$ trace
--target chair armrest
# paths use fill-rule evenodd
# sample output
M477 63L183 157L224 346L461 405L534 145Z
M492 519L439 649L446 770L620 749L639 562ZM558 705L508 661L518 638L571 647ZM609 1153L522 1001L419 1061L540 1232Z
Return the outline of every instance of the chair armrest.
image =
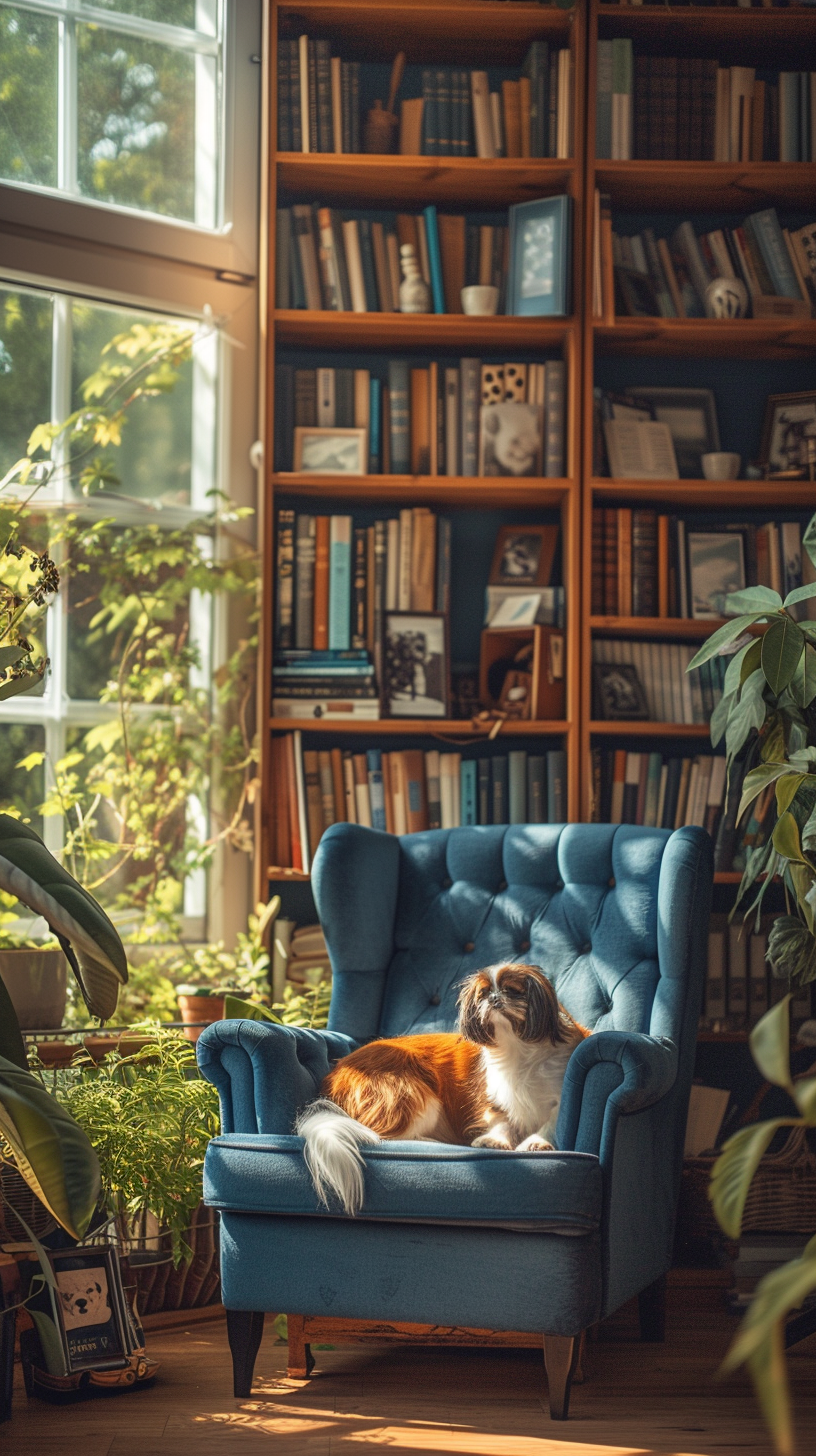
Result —
M656 1102L672 1089L677 1075L678 1051L674 1042L667 1038L619 1031L605 1031L589 1036L577 1046L569 1060L564 1081L557 1130L557 1144L560 1149L595 1153L605 1164L611 1155L617 1118L622 1114L634 1113Z
M206 1027L197 1041L197 1059L202 1075L218 1088L221 1106L222 1132L291 1134L296 1116L304 1104L318 1095L319 1087L331 1064L357 1047L358 1043L344 1034L245 1020L224 1020Z

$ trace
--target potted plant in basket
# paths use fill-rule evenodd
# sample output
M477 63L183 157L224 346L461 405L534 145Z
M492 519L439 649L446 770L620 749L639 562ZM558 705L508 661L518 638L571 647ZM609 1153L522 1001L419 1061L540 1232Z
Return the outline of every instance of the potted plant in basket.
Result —
M713 745L724 739L729 780L738 759L744 772L739 819L762 792L773 786L775 798L772 829L765 842L750 849L733 911L759 917L767 891L774 881L783 885L786 909L771 924L767 954L773 975L796 987L816 980L816 620L797 620L799 605L816 597L816 582L781 595L767 586L751 587L728 596L725 608L734 618L716 630L688 665L691 671L721 651L732 654L724 679L724 694L710 721ZM754 1059L767 1080L788 1090L798 1116L747 1126L727 1141L712 1173L710 1194L719 1223L730 1237L738 1238L748 1189L775 1132L781 1127L816 1127L816 1077L794 1082L789 1069L789 1000L788 996L766 1014L750 1034ZM726 1362L727 1369L746 1361L778 1452L791 1456L793 1440L784 1356L783 1321L816 1287L816 1237L797 1258L762 1279ZM816 566L816 515L804 533L802 546Z

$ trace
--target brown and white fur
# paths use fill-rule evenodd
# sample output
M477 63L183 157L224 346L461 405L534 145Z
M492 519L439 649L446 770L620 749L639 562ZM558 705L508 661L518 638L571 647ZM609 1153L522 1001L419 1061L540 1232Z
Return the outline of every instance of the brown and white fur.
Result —
M303 1138L305 1158L318 1196L326 1203L331 1192L349 1215L359 1212L363 1197L363 1146L385 1139L421 1140L529 1152L551 1152L565 1070L573 1048L588 1034L561 1006L547 977L534 965L507 964L479 970L464 982L459 999L458 1032L422 1034L374 1041L340 1060L323 1081L320 1100L305 1108L295 1128Z

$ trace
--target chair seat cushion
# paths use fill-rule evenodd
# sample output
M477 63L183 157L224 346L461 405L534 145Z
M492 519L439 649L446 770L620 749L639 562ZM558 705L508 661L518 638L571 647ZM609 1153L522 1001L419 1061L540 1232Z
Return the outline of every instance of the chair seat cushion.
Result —
M389 1141L363 1149L365 1180L363 1219L496 1226L517 1231L582 1235L596 1230L601 1222L602 1178L599 1161L594 1155L570 1152L522 1153L421 1142ZM303 1156L303 1140L293 1136L234 1134L213 1138L207 1151L204 1174L204 1202L219 1209L253 1214L339 1216L339 1209L327 1208L318 1201Z

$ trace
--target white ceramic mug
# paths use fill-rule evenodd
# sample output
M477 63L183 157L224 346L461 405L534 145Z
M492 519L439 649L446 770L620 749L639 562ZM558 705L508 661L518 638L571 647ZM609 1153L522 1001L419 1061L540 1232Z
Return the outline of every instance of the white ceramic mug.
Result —
M470 315L494 315L497 311L499 296L499 291L497 287L490 285L472 285L461 289L461 300L464 313Z
M722 480L732 480L737 478L740 470L741 458L739 454L732 452L717 451L703 454L701 460L704 477L709 481Z

